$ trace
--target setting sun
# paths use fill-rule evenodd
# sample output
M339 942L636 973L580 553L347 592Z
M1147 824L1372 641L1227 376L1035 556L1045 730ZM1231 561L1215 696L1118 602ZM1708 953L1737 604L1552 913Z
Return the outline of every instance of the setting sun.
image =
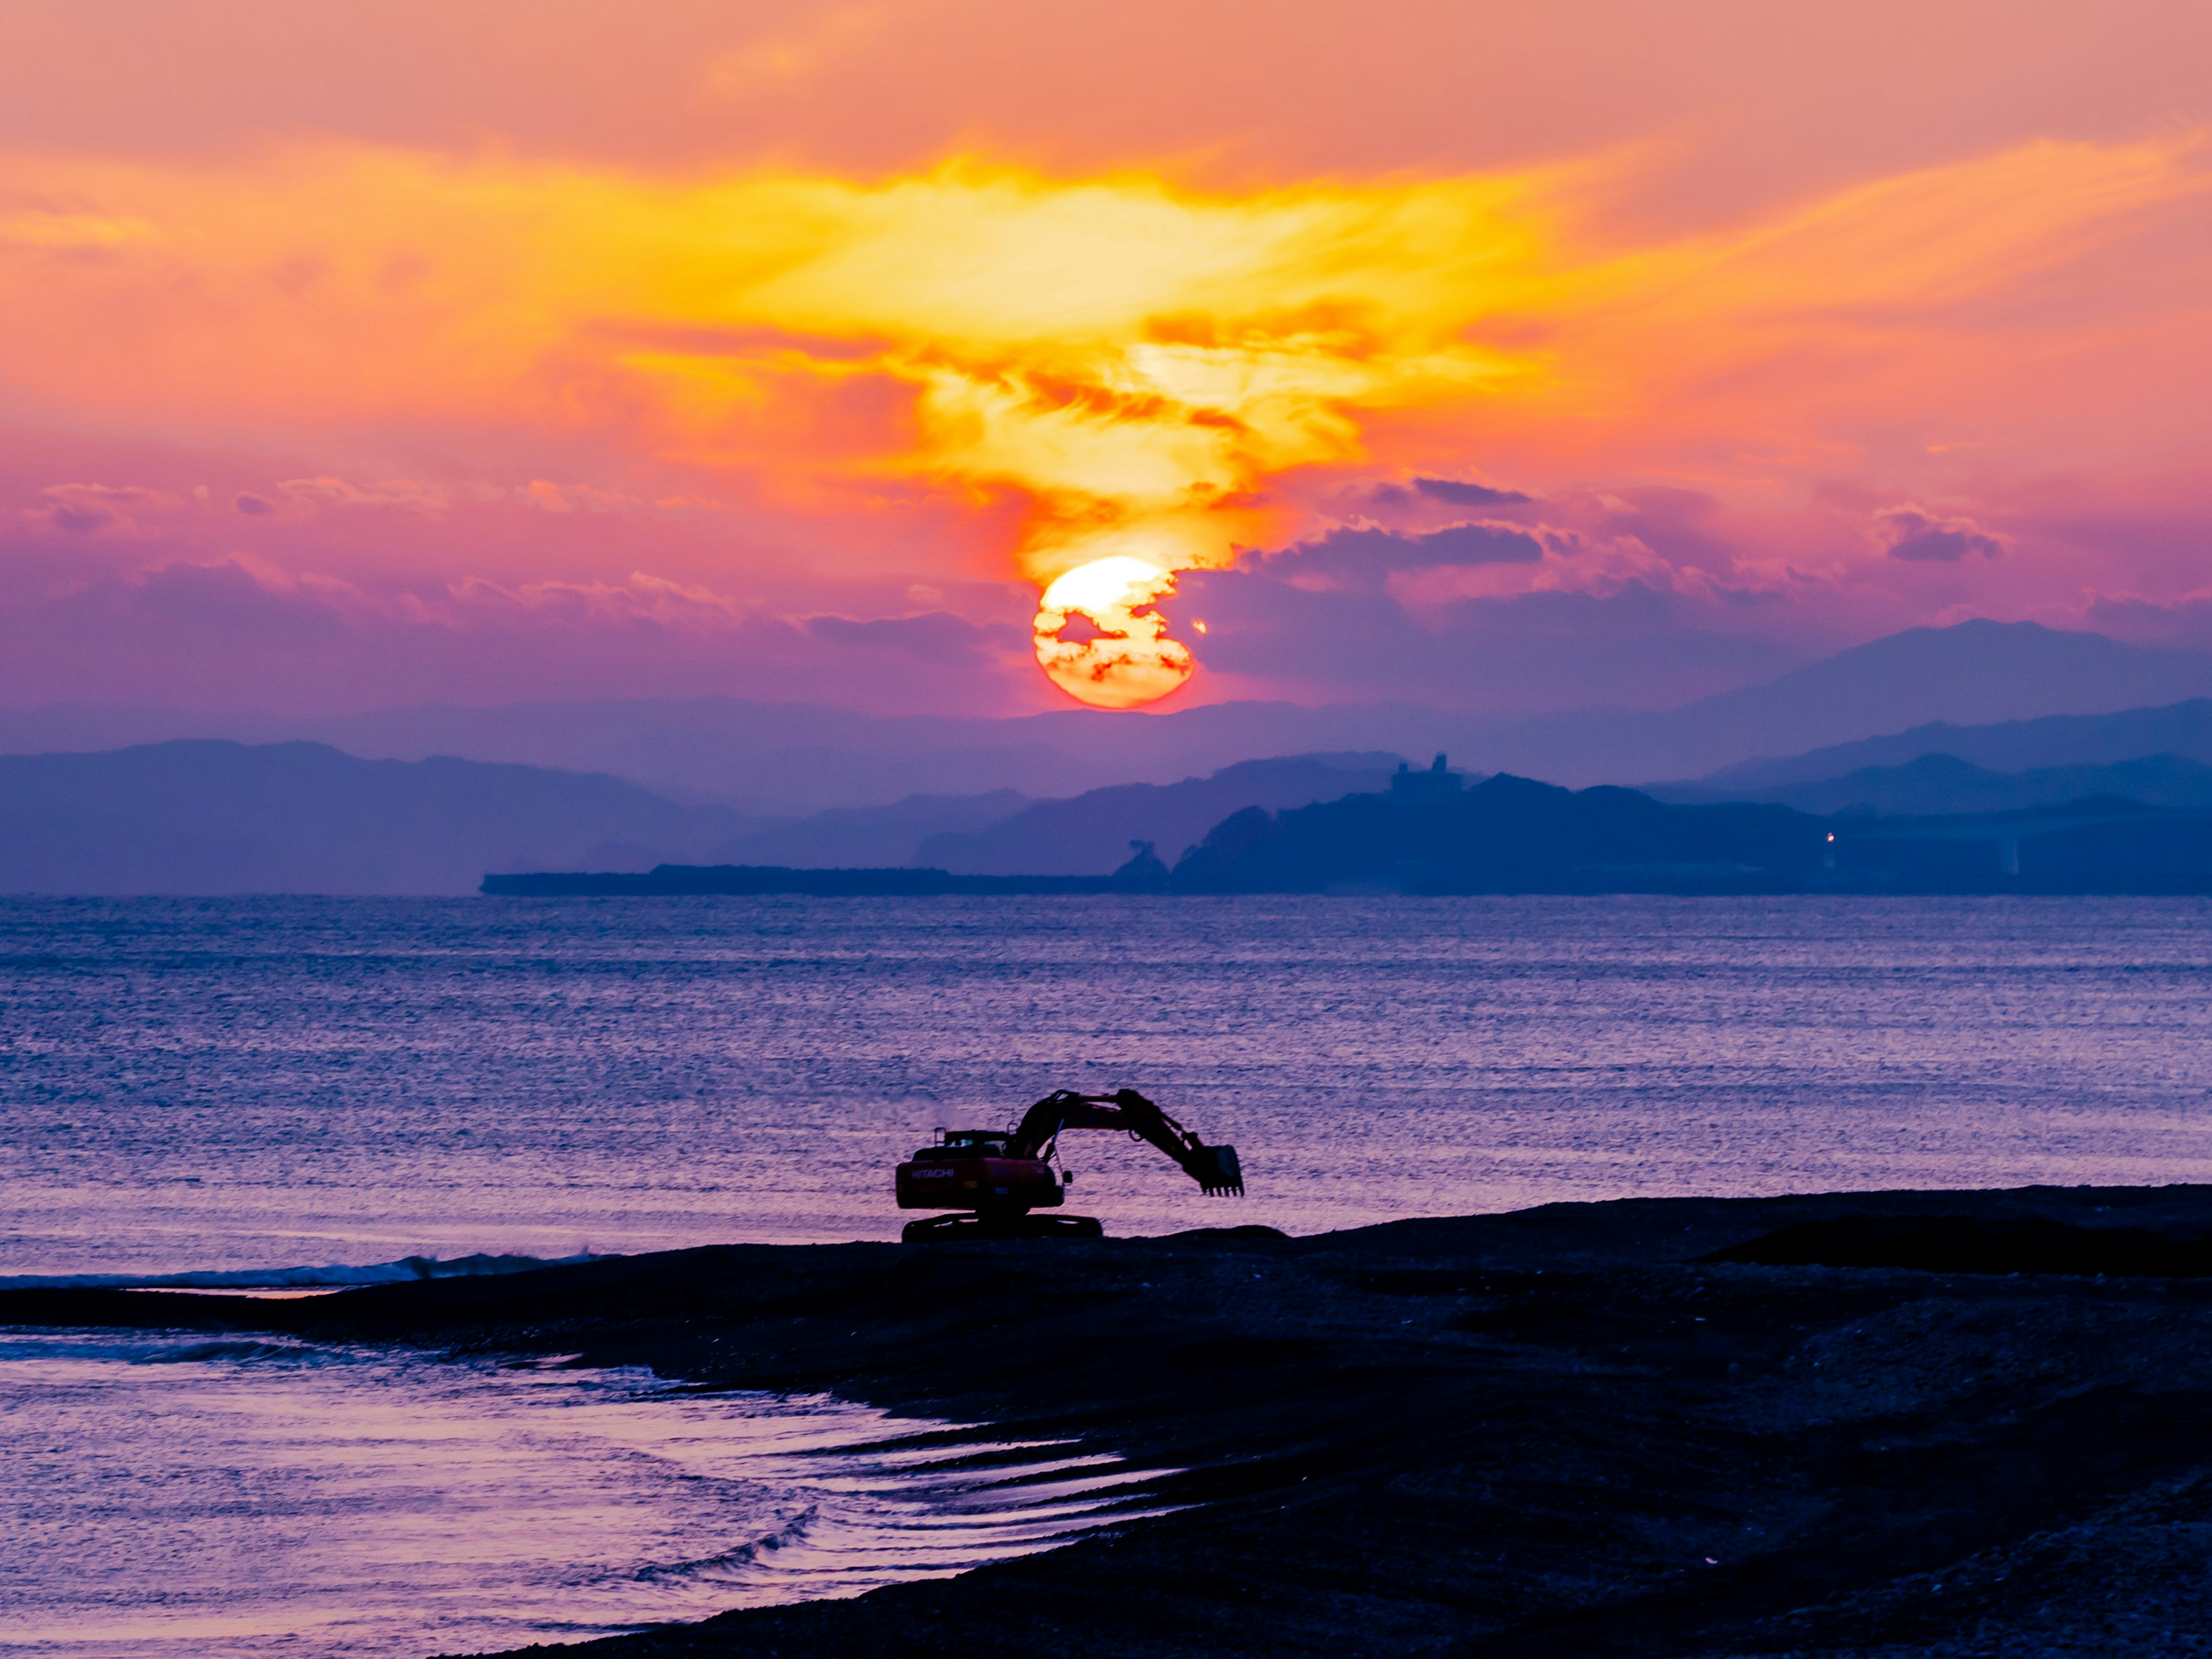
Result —
M1166 622L1151 607L1174 589L1173 574L1136 557L1117 554L1071 569L1046 586L1035 623L1036 659L1054 684L1084 703L1104 708L1124 708L1154 702L1182 686L1193 672L1194 661L1188 647L1166 635Z

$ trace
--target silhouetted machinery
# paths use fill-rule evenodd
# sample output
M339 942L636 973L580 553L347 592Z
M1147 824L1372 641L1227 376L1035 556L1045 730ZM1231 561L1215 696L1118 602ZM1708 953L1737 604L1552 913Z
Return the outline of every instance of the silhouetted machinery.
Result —
M1206 1196L1243 1194L1241 1167L1233 1146L1208 1146L1140 1093L1127 1088L1105 1096L1058 1091L1031 1106L1012 1131L941 1129L938 1144L920 1150L896 1167L895 1186L898 1207L963 1211L910 1222L902 1234L907 1242L958 1236L1009 1237L1047 1236L1100 1237L1103 1226L1091 1217L1031 1215L1033 1210L1061 1206L1073 1177L1054 1169L1059 1134L1066 1129L1119 1129L1161 1150L1194 1178Z

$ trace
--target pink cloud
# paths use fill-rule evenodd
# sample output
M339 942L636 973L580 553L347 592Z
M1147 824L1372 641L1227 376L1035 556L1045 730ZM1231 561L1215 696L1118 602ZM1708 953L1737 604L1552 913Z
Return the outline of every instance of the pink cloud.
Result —
M401 507L434 512L448 504L448 492L438 485L402 479L362 486L335 477L285 479L276 489L295 501L317 502L348 507Z
M1024 504L988 489L946 493L917 473L806 465L908 428L911 403L861 372L884 342L821 332L630 319L616 306L488 401L454 407L419 385L347 424L322 419L295 360L329 295L358 278L364 316L477 279L405 216L356 274L289 218L244 289L191 268L153 219L102 211L94 185L134 160L217 181L273 132L327 137L347 155L428 155L459 170L486 149L592 179L688 180L779 167L874 179L913 172L975 140L1069 179L1136 167L1232 195L1310 179L1553 168L1588 175L1566 237L1707 263L1601 320L1502 314L1475 332L1543 354L1601 336L1587 410L1497 404L1432 423L1376 418L1365 467L1271 480L1287 547L1358 603L1225 581L1196 698L1237 683L1291 696L1659 696L1913 623L1964 615L2032 616L2150 639L2208 641L2202 585L2212 501L2195 431L2212 356L2201 156L2175 162L2178 195L2037 239L2038 179L2202 117L2203 8L2160 7L2119 29L2092 0L2061 0L2049 23L2069 52L1998 53L1979 27L1927 27L1913 54L1894 51L1907 8L1740 8L1727 32L1683 30L1632 0L1498 13L1418 0L1387 30L1338 7L1286 0L1259 31L1240 10L1128 0L1110 29L1016 0L945 0L810 47L836 8L568 5L497 46L449 4L391 0L368 25L295 7L281 24L125 0L118 9L37 9L0 63L0 166L75 157L77 196L0 198L0 243L70 327L49 355L72 396L86 383L78 348L153 319L94 402L46 416L33 388L0 387L45 428L0 447L1 696L375 699L775 687L841 700L1021 707L1038 691L1000 647L1029 599L1004 580ZM808 368L674 443L614 354ZM181 359L179 318L244 316L277 396L259 437L212 415L228 356ZM385 351L337 330L364 386L391 382ZM143 257L157 281L101 301L103 274ZM1712 329L1692 302L1731 281L1749 297ZM736 90L715 64L792 64ZM1936 243L1969 251L1921 281L1916 260ZM166 377L199 402L157 405L143 386ZM1946 194L1983 157L1998 189ZM1412 566L1435 580L1367 583L1364 574ZM1905 273L1889 290L1859 285L1875 265Z
M541 614L580 622L625 624L642 623L694 629L726 629L742 621L748 610L729 597L637 571L623 583L550 580L510 586L471 577L448 588L449 616L457 625L467 625L472 619L504 614Z

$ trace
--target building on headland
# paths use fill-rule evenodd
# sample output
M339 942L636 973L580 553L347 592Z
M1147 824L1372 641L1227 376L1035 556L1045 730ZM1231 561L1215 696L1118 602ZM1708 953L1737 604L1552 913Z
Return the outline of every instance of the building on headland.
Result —
M1464 787L1465 778L1448 769L1446 754L1437 753L1428 770L1416 772L1402 760L1391 780L1391 791L1395 796L1420 799L1439 798L1456 793Z

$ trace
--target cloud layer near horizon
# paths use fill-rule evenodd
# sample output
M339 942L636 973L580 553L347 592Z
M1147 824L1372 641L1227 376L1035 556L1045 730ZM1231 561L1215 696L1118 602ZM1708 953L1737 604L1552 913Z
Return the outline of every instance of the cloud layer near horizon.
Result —
M221 115L183 80L95 134L42 84L0 121L0 699L314 703L716 690L979 712L1048 704L1021 641L1037 581L1133 531L1188 573L1169 614L1207 622L1193 696L1419 696L1474 707L1676 701L1888 629L1982 613L2186 639L2203 631L2212 496L2194 413L2212 368L2212 172L2203 141L2128 98L2084 101L2082 57L2050 64L2045 106L1906 108L1874 148L1825 103L1831 80L1740 7L1741 76L1800 77L1796 115L1726 98L1622 119L1650 87L1528 153L1485 114L1434 91L1422 165L1379 112L1426 84L1407 58L1401 88L1330 106L1344 162L1316 168L1291 78L1251 81L1134 153L1060 125L1040 166L1036 109L1006 89L982 123L899 136L929 105L914 31L963 7L784 8L752 29L677 5L591 65L605 100L646 99L689 42L701 106L744 110L737 148L641 116L630 136L550 122L515 83L513 7L390 8L364 53L476 21L477 87L444 86L441 116L334 87L320 115L301 114L282 76ZM1571 104L1611 69L1522 22L1523 65ZM264 59L330 51L327 27L241 3L228 26L270 28ZM69 24L43 12L16 29L10 63L76 74ZM1350 10L1297 7L1276 21L1312 37L1285 78L1340 58ZM1718 116L1795 135L1748 176ZM129 47L82 96L95 106L147 73ZM532 38L542 55L575 52L586 6ZM1958 4L1954 61L1996 76ZM808 100L835 96L859 125L833 136ZM1836 50L1879 44L1880 15ZM1411 19L1370 41L1400 55ZM1102 125L1118 91L1086 92Z

